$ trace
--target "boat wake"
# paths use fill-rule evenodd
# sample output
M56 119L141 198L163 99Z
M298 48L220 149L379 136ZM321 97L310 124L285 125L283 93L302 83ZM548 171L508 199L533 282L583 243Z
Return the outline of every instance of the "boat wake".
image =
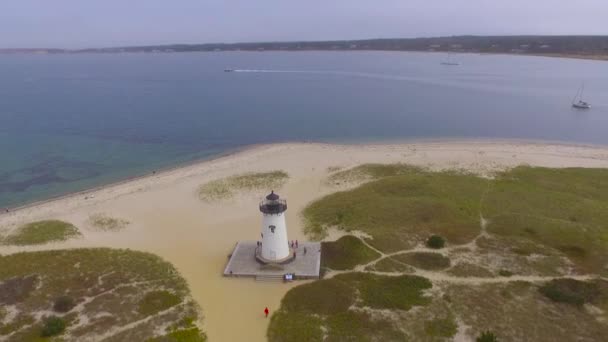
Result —
M282 70L262 69L235 69L232 71L236 72L251 73L319 73L319 71L315 71L295 70Z
M401 75L396 75L351 71L329 70L299 70L277 69L230 69L230 71L237 73L266 73L264 74L277 73L306 74L311 75L327 75L341 77L361 78L397 81L413 82L423 84L428 84L466 88L476 87L476 85L467 84L459 81L446 79L435 80L424 77L416 77Z

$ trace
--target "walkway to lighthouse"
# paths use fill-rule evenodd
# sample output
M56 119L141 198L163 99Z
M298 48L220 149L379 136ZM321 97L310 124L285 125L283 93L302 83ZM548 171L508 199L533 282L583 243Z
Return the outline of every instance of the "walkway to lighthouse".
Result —
M318 279L320 272L321 246L319 242L300 242L298 248L295 248L296 256L295 260L282 265L264 265L257 261L255 257L255 253L257 245L256 241L242 241L237 243L224 270L224 276L245 277L253 277L257 279L283 279L284 274L294 274L296 279ZM303 252L306 248L306 254Z

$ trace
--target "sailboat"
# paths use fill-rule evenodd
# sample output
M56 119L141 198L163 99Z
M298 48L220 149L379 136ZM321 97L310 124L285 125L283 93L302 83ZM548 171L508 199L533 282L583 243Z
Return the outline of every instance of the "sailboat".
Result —
M583 101L584 86L584 82L580 88L579 88L575 97L572 101L572 107L579 109L590 109L591 105L587 102Z
M441 65L454 66L456 66L461 65L457 62L452 61L451 57L451 53L449 51L448 53L448 57L446 61L441 62Z

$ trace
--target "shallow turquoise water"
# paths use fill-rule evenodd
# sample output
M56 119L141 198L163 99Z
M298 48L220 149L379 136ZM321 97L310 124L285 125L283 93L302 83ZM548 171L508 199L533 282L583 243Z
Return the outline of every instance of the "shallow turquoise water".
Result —
M462 65L455 67L440 66L443 54L376 52L271 52L257 53L233 52L227 53L35 55L5 55L0 57L0 206L12 206L130 177L177 164L208 157L249 144L286 141L364 141L443 137L535 139L582 143L608 144L608 62L513 56L467 55L455 56ZM586 98L594 105L590 111L575 111L570 106L570 101L583 80L586 84ZM238 72L224 73L224 68L235 68Z

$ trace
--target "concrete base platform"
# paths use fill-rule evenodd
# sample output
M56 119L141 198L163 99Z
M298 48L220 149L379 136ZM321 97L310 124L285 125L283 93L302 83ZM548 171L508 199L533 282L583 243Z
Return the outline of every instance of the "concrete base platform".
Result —
M237 243L224 270L224 276L241 277L252 277L258 280L273 280L282 281L284 274L294 274L294 279L318 279L320 275L321 247L320 242L300 242L298 248L293 249L296 254L296 258L287 263L281 264L264 264L256 260L256 253L257 245L256 241L242 241Z

